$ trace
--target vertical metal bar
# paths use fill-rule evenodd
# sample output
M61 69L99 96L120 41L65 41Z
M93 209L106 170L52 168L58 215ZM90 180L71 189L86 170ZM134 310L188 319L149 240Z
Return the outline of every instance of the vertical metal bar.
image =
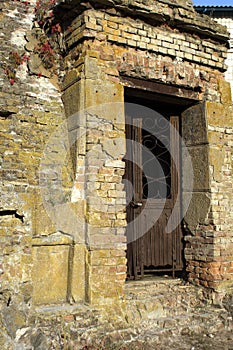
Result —
M142 202L142 118L133 118L133 133L132 137L133 143L133 177L134 199L135 202ZM143 239L141 236L142 222L135 222L135 230L136 234L134 238L136 241L135 247L136 249L136 269L140 268L139 269L140 274L141 272L141 277L145 276L144 275L144 266ZM140 214L141 208L136 208L138 209L133 209L135 218Z
M173 208L176 203L180 204L180 198L178 197L179 193L180 169L180 163L179 165L180 160L179 137L179 116L171 116L170 119L170 142L171 164L171 168L172 190L172 196ZM173 209L174 221L175 225L179 225L172 231L172 274L174 278L177 263L180 259L179 256L181 255L180 238L181 238L179 233L180 229L179 224L179 210L175 212Z

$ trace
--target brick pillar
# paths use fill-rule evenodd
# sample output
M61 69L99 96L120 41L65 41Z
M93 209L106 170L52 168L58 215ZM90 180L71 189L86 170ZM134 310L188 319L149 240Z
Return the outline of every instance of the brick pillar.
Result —
M123 86L110 80L104 72L107 68L109 55L106 51L105 60L91 57L87 50L85 60L85 96L87 116L87 129L86 174L86 194L87 210L86 214L87 226L87 243L89 251L87 267L88 275L88 300L92 303L104 303L110 299L117 299L121 295L125 280L126 265L125 250L125 230L126 222L124 186L122 180L125 164L122 159L125 154L125 131Z
M185 256L187 264L187 269L190 281L221 292L232 292L233 268L233 240L232 185L232 114L231 97L228 83L223 80L219 80L219 90L221 98L220 102L210 102L192 107L183 113L183 138L190 154L192 159L194 182L192 197L188 210L184 217L188 229L185 239ZM183 182L184 194L184 205L187 188L184 180ZM184 178L189 169L186 170L184 158L183 166Z
M109 54L102 52L106 60L98 60L98 52L87 50L83 53L84 61L79 82L74 82L75 70L69 73L66 79L67 87L63 95L63 99L68 117L76 112L77 117L71 119L70 131L74 134L70 136L78 139L73 154L76 172L72 200L78 207L77 213L80 217L82 225L76 229L82 233L76 243L85 245L86 249L85 263L85 274L81 274L85 280L81 285L85 285L85 299L93 304L103 304L108 300L118 299L122 292L125 280L126 266L125 252L126 248L125 225L126 227L125 195L124 186L122 180L125 164L122 160L126 150L125 139L124 102L123 86L116 82L109 80L107 74L103 73L107 69ZM73 268L77 277L81 259L74 258ZM79 288L75 277L72 294L80 294L75 290Z

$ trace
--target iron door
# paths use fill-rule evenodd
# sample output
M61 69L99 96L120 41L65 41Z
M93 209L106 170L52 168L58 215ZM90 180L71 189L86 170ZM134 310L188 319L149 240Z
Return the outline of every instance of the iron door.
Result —
M178 192L179 188L179 146L179 116L174 116L164 117L157 113L155 115L147 117L138 117L127 115L126 120L126 136L127 142L126 167L125 178L126 182L127 204L127 244L128 278L143 278L144 273L150 272L172 271L174 276L175 270L182 270L182 258L181 231L179 223L179 216L180 200ZM173 210L176 202L176 211Z

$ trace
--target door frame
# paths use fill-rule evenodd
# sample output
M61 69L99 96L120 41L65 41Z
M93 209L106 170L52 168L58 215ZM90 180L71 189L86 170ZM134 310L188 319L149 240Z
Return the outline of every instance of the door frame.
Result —
M170 110L175 109L177 113L180 117L182 112L191 106L197 103L197 92L190 90L186 89L180 93L180 89L173 87L168 88L165 84L161 84L149 82L141 81L140 79L129 78L127 81L127 87L125 87L125 102L131 102L133 103L147 100L149 105L157 102L159 107L158 112L162 112L164 109L166 114ZM180 254L182 255L183 261L182 267L179 266L179 272L184 266L184 257L183 250L185 249L183 248L180 241ZM175 276L176 267L173 260L172 269L164 269L166 271L172 271L172 275ZM143 262L141 262L141 276L143 279L144 273ZM175 162L181 162L176 158L180 155L175 153L172 157L176 157ZM171 164L171 171L174 171L174 161ZM157 269L159 270L154 269L153 272L162 272L163 269ZM181 195L180 202L180 211L182 210L181 207L182 197ZM138 278L137 273L134 273L134 278ZM177 183L180 179L176 178ZM182 215L182 213L178 213L178 215ZM177 96L178 94L183 96ZM180 165L180 166L182 170L182 165ZM173 247L173 253L175 248ZM171 149L173 148L171 144ZM181 227L176 230L181 229Z

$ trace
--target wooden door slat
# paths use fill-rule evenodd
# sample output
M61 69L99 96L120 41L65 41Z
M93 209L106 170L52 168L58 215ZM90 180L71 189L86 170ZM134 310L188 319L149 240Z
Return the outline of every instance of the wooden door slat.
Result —
M171 115L170 120L171 125L170 130L170 166L171 188L170 195L167 199L153 198L143 198L143 177L142 150L141 146L142 142L142 132L143 118L135 118L127 116L126 123L128 120L128 125L126 125L127 148L126 167L125 177L133 186L133 203L143 203L143 207L139 207L131 205L127 205L127 221L134 224L128 225L127 231L127 235L130 239L127 246L128 272L129 278L143 278L145 270L148 271L166 271L166 269L173 272L182 266L182 260L181 229L179 225L171 232L166 232L167 225L172 214L174 223L179 221L179 211L172 213L173 209L175 203L178 202L178 208L180 203L179 184L180 179L179 172L179 137L178 133L179 125L179 118ZM160 214L158 220L153 222L153 217L157 217L158 212ZM126 187L126 192L130 190L130 186Z

